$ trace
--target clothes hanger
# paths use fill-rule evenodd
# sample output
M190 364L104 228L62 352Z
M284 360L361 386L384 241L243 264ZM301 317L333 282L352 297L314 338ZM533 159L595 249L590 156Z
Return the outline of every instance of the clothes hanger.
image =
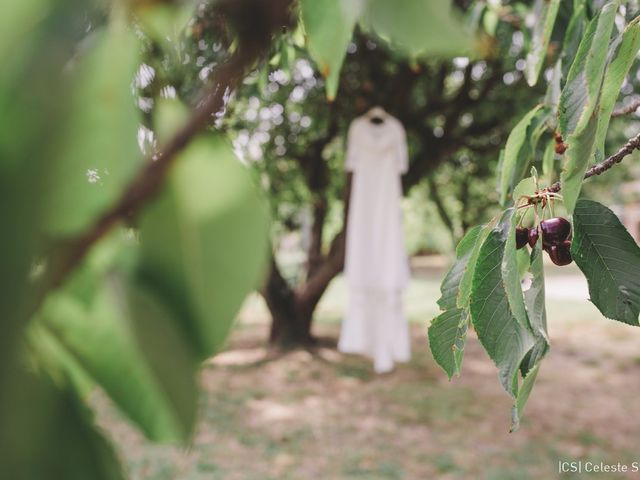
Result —
M372 124L379 125L384 123L385 119L388 114L382 107L378 106L374 106L366 114Z

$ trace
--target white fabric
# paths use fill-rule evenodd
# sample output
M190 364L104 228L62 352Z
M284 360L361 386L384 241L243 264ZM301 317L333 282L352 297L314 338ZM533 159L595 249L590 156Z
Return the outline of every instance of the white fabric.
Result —
M402 304L402 293L408 282L410 276L403 235L401 206L402 190L400 177L407 171L408 164L406 138L404 129L398 120L378 109L354 120L349 128L346 162L346 170L353 172L347 229L345 271L349 294L349 304L340 337L339 348L343 352L364 354L373 357L375 370L383 373L392 369L394 361L408 361L410 356L409 331ZM383 117L384 122L378 125L370 121L373 116Z

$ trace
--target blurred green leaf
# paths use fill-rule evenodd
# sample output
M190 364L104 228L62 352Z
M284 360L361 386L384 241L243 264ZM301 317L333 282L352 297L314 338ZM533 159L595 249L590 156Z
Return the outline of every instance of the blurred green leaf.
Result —
M164 48L166 52L172 55L178 55L180 51L180 38L193 14L194 6L192 2L186 2L186 4L166 3L159 2L154 4L145 6L137 10L137 17L144 33Z
M195 380L196 362L185 341L175 327L176 322L156 298L139 286L125 281L114 272L98 281L98 289L87 304L64 291L50 294L39 316L37 326L46 330L88 376L96 381L114 401L152 440L185 443L189 438L194 424L197 395ZM78 283L93 283L87 277L95 273L86 269L79 272Z
M554 26L560 3L560 0L536 0L534 6L534 12L535 22L533 27L532 40L532 47L526 58L527 65L525 71L527 82L530 86L534 86L537 82L538 78L546 57L550 39Z
M225 340L235 316L246 294L253 288L257 287L265 268L268 249L268 225L265 205L247 169L238 160L224 139L203 137L193 142L181 155L161 196L143 213L140 224L141 228L142 255L139 274L142 282L156 292L172 309L181 329L185 331L200 359L205 359L219 349Z
M495 9L491 8L487 8L484 13L482 20L483 25L485 32L492 36L495 36L497 27L499 23L500 18L498 13Z
M168 99L162 98L157 101L154 111L154 132L160 145L166 144L180 128L184 126L189 118L189 109L177 99Z
M0 391L5 391L5 373L18 349L22 346L19 338L31 313L34 290L31 276L41 257L43 245L40 236L40 224L46 199L45 190L50 180L48 173L52 163L50 153L59 135L61 113L65 111L67 98L60 73L77 41L77 33L73 28L80 10L75 0L59 0L53 10L50 1L26 0L22 2L0 1L0 37L0 58L2 65L0 72L0 215L7 226L6 233L0 237L0 249L3 253L0 262L0 308L3 320L2 333L0 337Z
M134 34L117 22L110 25L108 29L94 33L88 50L81 55L69 74L72 96L68 120L61 138L59 151L51 165L51 172L48 179L49 191L46 231L53 236L64 236L76 233L85 228L122 193L123 188L138 170L142 159L137 143L137 132L140 120L132 93L132 84L135 72L139 65L138 40Z
M352 37L354 27L360 16L363 3L356 0L301 0L301 14L310 55L316 63L320 72L326 80L327 97L331 100L335 98L338 88L340 72L346 53L347 47Z
M587 278L591 300L605 317L632 325L639 326L640 300L640 249L618 218L609 208L595 201L581 199L577 203L573 218L574 230L571 252L574 260Z
M446 57L450 56L470 54L472 46L472 36L465 28L463 22L453 13L450 0L397 0L392 2L387 0L369 0L367 9L364 16L367 24L378 34L402 50L411 57L430 56Z
M52 6L50 0L24 0L17 2L10 0L0 0L0 38L0 60L5 62L14 55L16 47L20 48L21 44L25 42L31 43L34 27L50 14L50 10ZM4 70L2 75L6 75L6 70Z
M91 414L74 392L66 384L56 385L45 376L36 376L33 372L20 368L15 371L11 388L3 392L3 402L8 406L0 411L0 444L4 446L0 451L0 478L27 480L57 479L72 480L125 480L116 455L111 446L98 432L94 426Z

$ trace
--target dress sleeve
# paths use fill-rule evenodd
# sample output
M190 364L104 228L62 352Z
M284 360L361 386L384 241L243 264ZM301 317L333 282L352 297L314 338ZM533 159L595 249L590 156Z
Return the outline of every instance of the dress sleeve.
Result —
M398 137L398 169L400 174L405 174L408 170L408 152L406 134L404 127L399 122Z
M352 172L356 169L358 153L358 148L356 138L357 137L356 130L356 122L354 121L350 125L347 137L347 143L345 159L345 171Z

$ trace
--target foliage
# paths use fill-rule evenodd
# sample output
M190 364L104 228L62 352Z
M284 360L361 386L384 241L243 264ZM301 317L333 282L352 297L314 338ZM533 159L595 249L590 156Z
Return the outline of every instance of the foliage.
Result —
M597 202L579 198L584 179L606 171L639 146L635 137L616 153L604 160L604 144L615 103L634 63L640 47L637 37L638 17L624 15L630 6L617 1L609 2L600 9L593 9L589 2L579 1L573 3L569 20L563 23L554 2L536 2L533 12L535 18L528 62L529 84L536 84L541 47L555 68L546 71L551 77L545 99L525 115L511 132L505 145L498 174L498 187L504 211L493 227L475 227L490 231L484 236L476 234L461 241L456 262L443 281L443 297L452 288L458 292L458 302L440 302L445 312L434 320L428 332L433 356L450 377L460 372L465 336L453 333L467 322L465 308L481 343L498 368L501 385L513 399L512 429L517 428L543 358L549 349L544 294L543 249L550 250L543 237L534 246L529 257L525 249L517 250L515 228L537 228L542 220L554 216L554 204L563 203L561 210L572 216L571 254L588 281L591 300L606 317L638 326L639 304L637 274L640 249L612 211ZM562 51L547 52L551 31L564 34ZM546 185L539 183L536 166L543 171ZM470 292L464 291L463 284L472 275ZM451 318L456 311L464 312L460 321ZM553 183L559 172L560 182Z
M152 130L140 130L141 115L132 86L144 47L130 19L137 13L150 14L151 5L143 12L115 1L107 19L93 4L81 7L73 2L32 1L19 8L3 7L2 20L15 16L21 48L1 52L8 68L0 80L0 110L3 118L2 155L2 200L16 218L11 236L29 241L3 240L2 247L14 257L2 265L3 284L15 286L3 293L4 313L12 320L5 325L0 389L7 393L0 402L3 444L9 446L0 455L0 475L4 478L124 478L112 450L96 429L83 401L98 384L128 417L153 441L190 443L197 414L199 364L222 347L232 321L246 293L257 286L265 269L268 243L268 217L260 191L250 171L237 160L229 143L218 134L206 133L197 136L179 108L158 113L156 139L143 154L136 139ZM178 155L177 165L155 184L152 179L169 155ZM179 155L169 153L174 137L180 138Z
M612 211L599 203L584 199L578 202L574 216L574 241L572 245L572 255L588 281L591 300L606 317L633 325L639 326L640 302L640 287L637 274L640 263L640 249Z

